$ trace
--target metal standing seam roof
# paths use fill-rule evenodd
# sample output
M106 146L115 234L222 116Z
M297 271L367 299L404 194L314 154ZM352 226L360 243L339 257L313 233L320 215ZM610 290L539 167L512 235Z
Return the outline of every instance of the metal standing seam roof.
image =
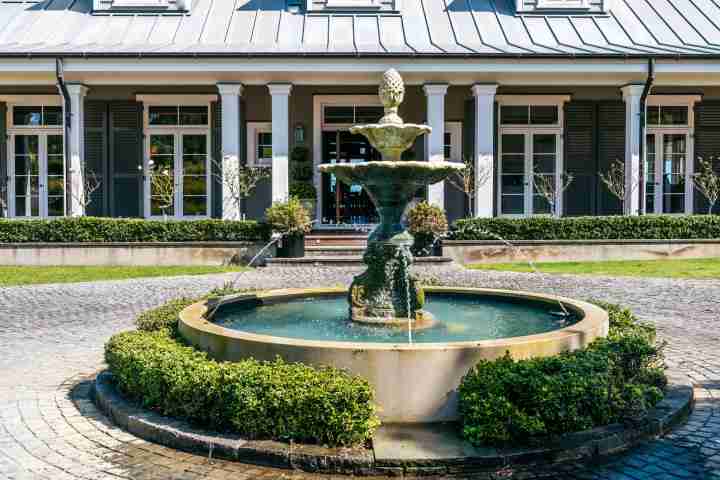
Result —
M615 0L609 14L515 14L515 0L403 0L400 13L293 13L287 10L286 0L194 0L191 14L153 13L92 13L92 0L46 0L36 3L0 2L0 56L267 56L444 56L493 57L497 56L580 57L693 57L720 56L720 0Z

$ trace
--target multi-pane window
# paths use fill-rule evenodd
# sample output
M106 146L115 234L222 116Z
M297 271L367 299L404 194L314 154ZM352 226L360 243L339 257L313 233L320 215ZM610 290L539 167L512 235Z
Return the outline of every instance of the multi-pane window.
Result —
M272 133L268 132L257 132L257 148L256 165L272 165Z
M148 139L145 169L146 216L201 217L210 215L210 170L209 105L148 105L147 110L147 121Z
M649 106L647 109L647 125L650 126L664 127L679 126L687 126L689 123L689 112L687 106Z
M384 110L382 106L325 106L323 110L323 123L327 125L344 125L365 124L376 123L384 116Z
M13 217L56 217L65 215L66 198L64 140L62 127L63 121L63 108L56 105L11 105L8 111L9 120L8 141L8 214Z
M537 126L546 125L557 125L559 121L559 108L555 105L502 105L500 111L501 125L533 125Z

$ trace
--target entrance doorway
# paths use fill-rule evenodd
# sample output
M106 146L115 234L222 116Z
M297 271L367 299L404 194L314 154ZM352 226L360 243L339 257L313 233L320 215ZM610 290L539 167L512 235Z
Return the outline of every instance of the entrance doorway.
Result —
M364 188L359 185L348 186L341 182L332 174L323 173L321 178L322 186L322 223L326 225L353 225L357 226L374 224L378 222L378 215L374 205ZM323 163L356 163L381 160L381 154L372 147L364 136L344 130L322 131L322 156Z

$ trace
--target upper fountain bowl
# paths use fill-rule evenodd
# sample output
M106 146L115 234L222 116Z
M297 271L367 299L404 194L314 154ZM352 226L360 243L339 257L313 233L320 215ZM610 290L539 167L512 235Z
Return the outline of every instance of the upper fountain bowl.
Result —
M350 129L351 133L357 134L361 134L366 137L373 147L377 149L383 155L383 160L392 161L400 161L402 153L409 149L414 143L417 138L422 135L428 134L432 131L431 127L424 125L398 123L379 123L374 124L355 126Z
M466 165L456 162L443 162L405 161L394 162L380 161L375 162L323 164L318 167L321 172L334 174L342 181L348 184L360 184L370 188L374 185L386 186L396 192L404 186L409 189L411 194L417 191L418 187L436 183L443 180L453 173L463 170Z

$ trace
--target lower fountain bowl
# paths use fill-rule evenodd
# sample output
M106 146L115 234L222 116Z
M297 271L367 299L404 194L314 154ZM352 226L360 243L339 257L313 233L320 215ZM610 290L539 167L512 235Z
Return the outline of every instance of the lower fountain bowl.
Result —
M597 338L608 335L608 314L595 305L570 299L524 292L469 288L425 287L428 309L437 317L438 327L410 331L394 328L359 325L347 319L347 291L343 289L292 289L226 297L213 306L203 302L195 303L180 313L179 332L190 343L222 361L237 361L249 358L272 361L279 356L289 362L298 362L318 366L330 365L366 378L375 388L380 418L387 423L440 422L457 420L457 388L465 374L481 360L497 359L508 353L516 359L548 356L585 347ZM504 332L525 332L522 322L537 324L534 328L540 333L503 337ZM306 336L293 328L295 321L305 321L311 329ZM526 312L527 308L536 309L543 322L534 322L534 317ZM245 323L228 323L227 316L251 319ZM459 299L457 308L447 304L446 299ZM573 321L563 319L562 310L567 310ZM459 317L466 319L460 332ZM345 315L340 323L337 315ZM557 317L557 325L550 318ZM446 312L442 317L437 311Z

